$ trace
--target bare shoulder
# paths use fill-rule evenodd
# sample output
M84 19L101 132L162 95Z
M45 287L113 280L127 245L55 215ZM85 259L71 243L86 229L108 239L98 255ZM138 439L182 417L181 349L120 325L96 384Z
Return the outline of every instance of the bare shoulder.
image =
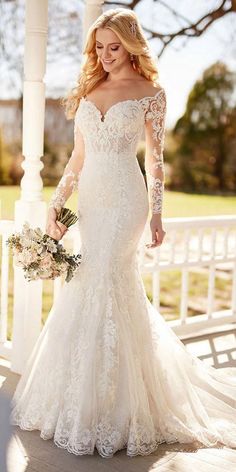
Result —
M140 99L146 97L148 98L156 95L159 90L164 90L163 86L158 82L154 83L141 76L137 77L138 76L122 80L116 83L116 81L105 81L100 84L90 92L87 96L88 99L101 101L102 104L104 101L104 93L107 98L109 91L109 96L115 101L129 99Z
M151 97L157 94L157 92L163 90L161 91L165 92L164 87L158 82L154 83L147 80L147 79L143 79L145 80L140 81L140 94L141 94L145 97Z

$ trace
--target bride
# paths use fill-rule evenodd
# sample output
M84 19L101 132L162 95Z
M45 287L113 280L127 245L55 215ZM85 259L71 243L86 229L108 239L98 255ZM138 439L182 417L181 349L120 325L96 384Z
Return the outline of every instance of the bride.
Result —
M76 87L66 99L67 116L74 119L74 149L51 201L48 214L47 233L60 240L67 229L57 221L57 214L75 188L79 186L78 211L82 261L76 274L69 284L65 284L49 315L18 384L12 401L11 422L26 430L39 430L42 438L46 440L52 438L56 445L78 455L93 454L96 448L101 457L112 457L116 451L125 448L128 456L151 454L161 443L188 443L195 442L208 446L221 446L236 447L236 369L215 369L189 354L181 342L147 298L138 265L137 248L150 210L151 241L148 247L153 248L161 244L165 235L161 220L164 182L163 151L166 108L166 94L158 79L158 72L136 14L128 9L119 8L106 11L90 27L84 52L86 58ZM148 192L136 158L137 145L145 129L146 149L145 162Z

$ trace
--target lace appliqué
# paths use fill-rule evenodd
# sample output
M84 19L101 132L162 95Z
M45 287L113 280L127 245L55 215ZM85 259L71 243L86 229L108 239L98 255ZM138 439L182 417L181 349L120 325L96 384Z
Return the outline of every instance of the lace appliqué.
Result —
M67 171L67 167L66 167L63 175L51 199L49 204L49 208L53 207L54 208L59 212L64 205L66 201L69 196L68 194L72 194L74 191L78 189L79 178L79 174L75 173L74 171L70 170Z
M164 186L164 182L158 177L156 178L151 175L153 174L147 173L147 181L149 192L151 205L151 209L153 214L161 213L162 212L163 200Z
M165 90L161 89L160 94L149 101L148 109L145 116L148 146L146 154L145 164L151 211L154 214L162 212L164 185L164 179L165 175L163 157L165 130L166 106L166 97Z
M75 120L74 123L74 148L71 155L69 160L64 170L63 176L62 176L56 189L50 201L49 206L55 208L58 213L64 205L67 200L73 192L77 190L83 165L83 159L82 161L79 152L78 154L77 133L78 129Z

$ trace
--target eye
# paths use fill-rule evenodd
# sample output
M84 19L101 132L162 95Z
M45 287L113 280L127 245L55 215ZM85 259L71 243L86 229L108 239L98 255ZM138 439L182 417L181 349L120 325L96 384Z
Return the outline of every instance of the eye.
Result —
M119 48L119 46L111 48L112 51L117 51ZM102 49L103 47L104 46L100 46L96 45L97 50L98 49Z

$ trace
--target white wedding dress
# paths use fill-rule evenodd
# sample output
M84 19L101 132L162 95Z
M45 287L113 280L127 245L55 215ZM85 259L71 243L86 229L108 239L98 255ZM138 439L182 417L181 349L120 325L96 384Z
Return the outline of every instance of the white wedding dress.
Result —
M111 106L104 116L94 103L84 96L81 100L75 118L75 141L79 132L84 138L85 158L82 166L74 150L51 203L59 210L79 181L78 223L82 244L81 249L82 261L74 278L65 284L48 317L16 389L12 402L11 422L27 430L38 429L43 440L53 438L56 445L78 455L93 454L96 448L101 457L111 457L117 450L125 448L128 456L150 454L162 443L188 443L196 441L207 446L221 444L236 448L236 368L214 369L190 354L147 298L138 265L137 248L148 216L149 206L153 213L161 213L164 182L163 152L166 97L163 87L159 86L157 93L153 96L121 101ZM145 162L148 179L148 193L136 157L137 145L145 126L147 148Z

